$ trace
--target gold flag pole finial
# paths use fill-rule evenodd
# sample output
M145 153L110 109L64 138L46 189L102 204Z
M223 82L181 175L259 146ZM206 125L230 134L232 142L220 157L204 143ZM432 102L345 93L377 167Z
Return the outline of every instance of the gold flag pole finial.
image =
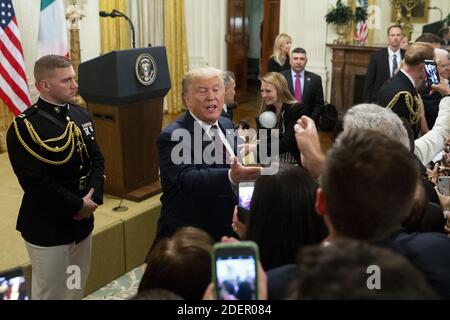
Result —
M69 0L65 15L70 33L70 52L71 58L74 68L76 75L76 80L78 83L78 67L81 62L80 36L79 34L80 26L80 21L86 16L83 12L85 0ZM77 94L76 102L81 105L85 107L85 103L81 97Z

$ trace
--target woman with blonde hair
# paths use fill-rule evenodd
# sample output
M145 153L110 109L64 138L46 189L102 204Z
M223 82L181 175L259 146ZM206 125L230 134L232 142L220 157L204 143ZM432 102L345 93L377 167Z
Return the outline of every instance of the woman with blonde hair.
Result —
M294 126L299 118L307 114L307 110L306 106L296 101L290 92L288 86L287 81L284 76L276 72L270 72L261 78L261 94L262 100L260 113L267 111L271 111L275 113L276 117L276 124L274 128L279 130L279 145L280 161L285 162L298 163L300 157L295 138ZM270 151L270 139L265 143L268 143L267 150ZM261 126L259 128L265 128Z
M274 42L273 53L268 62L268 72L281 72L290 68L290 60L289 55L291 48L292 42L292 38L288 35L284 33L280 33L276 38Z

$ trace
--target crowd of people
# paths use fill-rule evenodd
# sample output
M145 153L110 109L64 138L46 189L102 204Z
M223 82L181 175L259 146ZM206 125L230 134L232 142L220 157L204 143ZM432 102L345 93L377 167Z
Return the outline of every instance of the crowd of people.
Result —
M251 139L248 123L234 122L236 77L230 72L208 67L189 70L182 80L183 103L186 111L180 118L163 130L158 139L161 184L163 189L161 214L158 222L156 238L146 258L147 268L141 281L136 299L215 299L212 258L215 242L253 241L259 247L258 285L259 299L450 299L450 196L441 178L450 175L450 55L433 36L425 34L402 49L402 26L395 25L388 28L388 47L372 55L367 72L363 95L365 103L351 107L336 126L336 140L327 154L322 151L318 127L325 104L321 77L306 70L307 54L304 48L291 49L292 37L282 33L275 39L273 56L267 61L269 73L261 76L261 115L269 113L274 117L270 126L261 118ZM25 192L17 226L26 242L33 266L33 299L79 298L85 284L85 277L78 291L66 291L63 272L69 263L84 265L83 274L89 274L91 237L94 210L102 203L103 175L103 160L89 116L72 102L77 89L70 60L51 55L37 62L35 72L40 98L36 105L17 118L8 132L8 148L12 165ZM247 218L244 222L238 215L236 191L240 182L256 181ZM431 86L426 83L425 60L435 61L441 82ZM235 299L238 295L237 282L230 288L222 284ZM272 150L275 144L277 153L264 158L264 150ZM251 155L254 163L247 165L245 159ZM71 153L69 146L77 141L76 148ZM189 138L184 137L180 132L189 132Z
M270 132L251 142L238 131L236 149L231 141L221 140L233 156L231 162L175 167L167 156L161 157L161 176L177 173L164 184L163 208L160 223L161 228L170 221L176 222L174 230L186 225L197 227L213 235L215 241L237 239L255 242L258 246L261 269L266 271L266 283L260 286L268 299L418 299L450 298L450 254L449 222L450 197L438 184L438 178L449 174L450 118L449 53L433 44L433 37L427 34L401 48L403 36L401 26L393 25L388 30L388 47L373 55L367 73L364 94L365 103L350 108L336 127L337 139L327 155L322 152L317 128L325 104L321 77L305 70L307 62L306 49L300 48L290 49L293 40L287 34L280 34L275 41L273 55L268 63L269 73L261 76L261 121L257 121L257 129L266 129ZM187 112L213 141L215 136L207 134L210 126L228 129L233 124L220 117L220 106L224 104L218 92L220 72L203 77L192 76L199 70L188 72L184 101L192 101L197 92L210 92L197 106L186 102ZM255 152L257 162L267 165L261 158L263 144L270 150L275 139L278 144L278 169L276 174L264 175L264 166L242 166L240 156ZM244 222L240 217L235 191L240 181L256 180L248 217ZM441 82L430 87L426 85L425 60L435 60ZM383 275L383 289L369 288L367 271L370 266L379 267ZM214 298L214 283L207 286L204 298ZM172 141L170 147L163 143L166 156L177 143ZM228 230L218 234L216 224L220 222ZM175 203L184 203L183 209L175 214ZM267 112L273 113L273 121L267 121ZM195 157L195 151L189 150L190 158ZM173 131L170 126L162 136ZM221 203L227 200L227 210ZM196 201L195 209L190 203Z

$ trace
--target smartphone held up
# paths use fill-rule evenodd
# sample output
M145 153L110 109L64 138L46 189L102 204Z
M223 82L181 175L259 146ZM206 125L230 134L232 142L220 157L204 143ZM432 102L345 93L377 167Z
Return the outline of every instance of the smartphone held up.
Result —
M437 67L435 61L431 60L425 60L425 66L426 82L429 89L433 86L431 85L436 85L440 83L440 78Z
M255 181L243 181L238 184L238 215L239 221L240 221L245 224L248 222L250 207L252 197L255 185Z
M440 192L446 196L450 196L450 176L440 176L439 178L438 176L437 184L439 192Z
M214 282L216 291L216 296L218 300L258 300L258 275L257 271L258 259L258 248L255 242L249 241L235 243L218 243L214 245L214 250L212 262Z

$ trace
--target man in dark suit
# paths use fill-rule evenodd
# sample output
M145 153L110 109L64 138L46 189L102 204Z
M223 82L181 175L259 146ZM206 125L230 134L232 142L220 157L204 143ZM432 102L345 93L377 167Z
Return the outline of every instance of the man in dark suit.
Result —
M296 99L298 101L304 104L308 109L306 115L312 118L317 123L324 106L324 97L321 77L314 73L305 70L307 62L307 52L302 48L297 48L292 51L290 62L291 68L282 72L282 75L286 78L290 92Z
M380 50L372 54L370 60L364 85L363 100L366 102L376 102L379 90L384 83L393 76L400 66L400 63L404 56L406 50L400 49L400 45L402 38L402 27L398 25L394 25L388 28L388 47Z
M404 64L399 72L382 86L379 92L377 101L379 105L390 109L401 117L405 119L410 126L414 134L416 140L420 132L424 134L428 131L424 112L423 103L418 94L416 88L422 82L425 77L425 73L424 60L434 60L434 49L428 43L415 43L408 47L405 54Z
M250 180L255 180L260 173L260 168L242 167L235 159L231 165L229 160L236 152L234 138L228 139L233 126L230 120L221 116L224 100L224 87L222 71L209 67L190 70L183 78L183 102L188 111L180 118L166 128L157 140L160 160L160 172L163 194L161 198L162 206L155 243L161 239L170 236L178 229L184 226L193 226L205 230L217 241L224 235L235 235L231 227L233 211L237 198L233 191L233 187L241 181Z

